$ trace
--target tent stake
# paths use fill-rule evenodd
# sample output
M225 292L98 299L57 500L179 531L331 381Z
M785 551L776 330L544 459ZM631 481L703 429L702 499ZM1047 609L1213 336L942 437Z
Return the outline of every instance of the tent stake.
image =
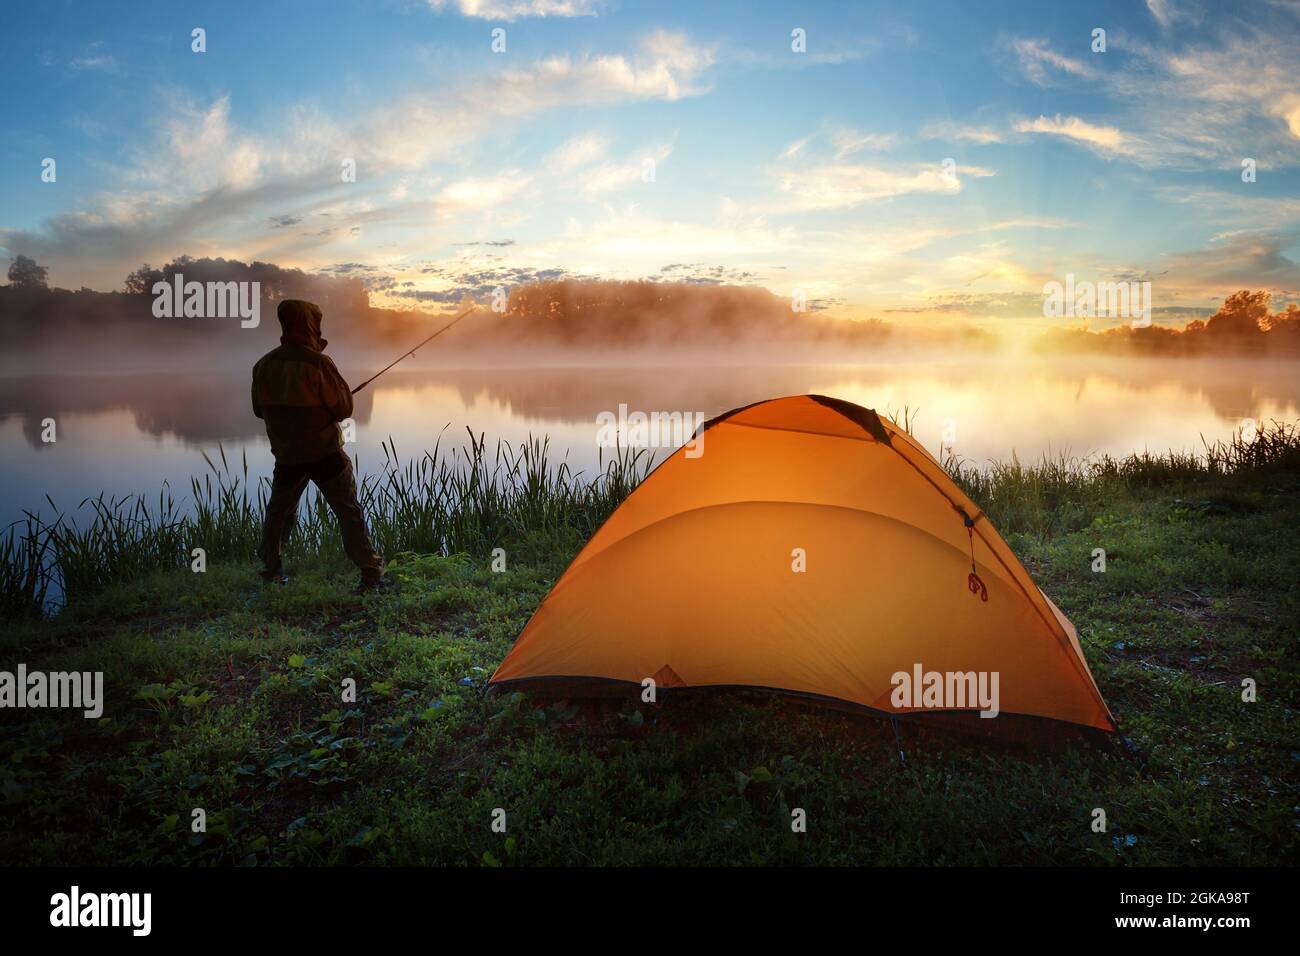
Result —
M905 765L905 758L898 729L896 716L891 715L890 720L893 728L896 741L896 746L900 762Z

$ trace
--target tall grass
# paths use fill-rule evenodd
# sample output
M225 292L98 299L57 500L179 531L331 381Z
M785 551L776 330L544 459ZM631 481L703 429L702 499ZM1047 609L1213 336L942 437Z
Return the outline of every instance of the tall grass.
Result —
M597 472L590 479L564 461L554 462L548 439L531 438L515 446L499 440L490 450L483 435L470 434L467 446L444 449L441 439L420 457L402 463L391 440L383 444L384 462L380 473L364 477L357 491L380 552L486 553L495 547L538 547L562 537L568 544L588 537L652 468L654 458L643 450L618 449L610 459L600 454ZM84 523L60 514L48 521L30 513L0 536L0 610L7 614L40 613L109 585L152 570L190 566L194 549L203 549L207 560L254 560L257 551L270 481L250 482L246 456L234 470L221 449L219 466L205 455L210 471L192 479L190 507L180 506L165 483L157 497L87 498L80 505L90 513ZM342 546L332 511L312 486L285 543L286 561L304 557L342 558Z
M1295 424L1275 421L1263 425L1249 440L1238 430L1228 441L1206 442L1202 435L1204 454L1172 451L1161 454L1137 453L1118 459L1108 455L1090 459L1045 456L1035 465L1024 465L1014 454L1009 462L991 462L983 467L950 455L942 464L958 485L986 512L999 530L1047 534L1087 524L1093 514L1136 489L1168 487L1245 473L1300 473L1300 431Z
M524 550L580 543L620 504L653 467L653 455L620 448L611 459L602 455L591 479L554 458L547 439L532 438L515 446L499 440L490 450L483 435L470 432L468 445L445 449L440 435L432 450L403 463L391 440L383 444L383 469L363 480L358 492L380 552L485 553L498 546ZM48 521L30 513L0 534L0 614L41 613L63 602L151 570L189 566L193 549L203 548L208 559L252 561L256 556L269 482L250 483L246 458L234 470L221 449L219 466L205 455L210 471L191 480L190 506L180 507L166 484L156 498L87 499L80 504L91 512L84 526L60 513ZM1001 530L1048 534L1087 523L1095 513L1132 491L1245 473L1300 472L1300 428L1274 420L1249 440L1239 433L1226 442L1206 443L1204 454L1166 453L1079 460L1061 456L1028 466L1015 459L982 467L950 456L943 466ZM286 542L286 560L308 556L342 560L342 547L332 513L313 487Z
M27 511L23 520L10 525L0 539L0 615L6 617L43 610L51 585L54 564L50 558L50 538L40 518Z

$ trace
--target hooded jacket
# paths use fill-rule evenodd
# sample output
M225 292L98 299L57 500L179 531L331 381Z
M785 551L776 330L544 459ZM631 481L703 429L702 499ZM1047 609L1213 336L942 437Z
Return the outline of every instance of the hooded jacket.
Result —
M254 366L252 380L252 402L254 415L263 419L276 463L303 464L318 461L341 448L344 441L338 423L350 417L354 411L351 390L331 359L323 354L328 341L321 336L321 310L313 303L292 299L279 302L277 314L282 330L281 345L261 358Z

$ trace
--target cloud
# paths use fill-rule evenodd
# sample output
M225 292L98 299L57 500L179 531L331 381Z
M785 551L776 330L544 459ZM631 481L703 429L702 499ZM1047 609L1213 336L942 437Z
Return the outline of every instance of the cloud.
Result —
M606 5L605 0L455 0L454 4L461 15L466 17L504 21L508 22L531 17L560 17L564 18L590 16L597 16ZM439 12L448 7L448 0L428 0L429 6Z
M713 285L746 285L754 283L757 277L751 271L701 263L674 263L662 266L657 272L646 277L648 281L663 282L684 282L690 284Z
M996 174L992 170L973 166L960 167L951 175L940 165L916 165L892 168L854 164L828 163L801 170L788 170L780 173L780 191L785 198L778 206L784 212L825 210L846 208L914 193L956 194L962 190L959 175L986 177Z
M836 148L835 156L837 160L861 151L883 151L892 148L897 142L897 138L894 134L864 133L850 129L842 129L832 134L831 139Z
M510 204L534 178L512 169L429 188L385 179L393 174L415 176L437 160L462 159L461 150L481 137L559 109L681 99L705 92L704 74L713 62L713 52L679 33L655 31L630 54L555 57L482 75L445 90L411 92L359 117L339 117L304 105L270 121L265 132L255 133L237 127L228 95L204 104L172 92L165 97L153 135L128 152L128 164L116 168L117 187L83 201L82 207L53 216L35 229L0 229L0 242L11 254L24 253L52 263L56 275L74 273L78 281L111 287L140 262L179 254L277 257L296 264L306 252L355 236L354 226L376 222L412 229L465 212L479 212ZM347 196L328 228L299 232L286 228L264 229L272 215L305 216L330 210ZM586 162L598 153L589 142L559 156L558 161ZM343 184L340 173L343 158L356 161L357 183ZM610 184L618 177L614 170L604 170L599 183ZM494 226L507 229L512 224L498 217Z
M1060 136L1082 143L1104 153L1116 152L1125 146L1125 136L1115 127L1093 125L1076 117L1068 117L1064 119L1058 113L1053 119L1040 115L1035 121L1024 120L1016 122L1013 127L1016 132L1046 134Z
M783 150L779 156L780 159L790 159L800 154L807 146L813 137L809 136L792 142Z
M1216 297L1240 288L1283 290L1300 288L1300 265L1282 253L1284 249L1294 246L1298 237L1296 232L1284 233L1244 232L1230 236L1225 236L1203 249L1172 254L1163 259L1166 270L1160 282L1155 284L1155 291L1165 290L1182 294Z
M620 159L606 159L609 151L607 140L589 133L571 138L549 154L543 161L543 168L566 185L574 186L590 197L634 186L640 182L652 182L651 176L657 177L657 166L670 156L673 148L668 144L649 147Z
M657 168L672 152L671 146L664 145L648 150L643 154L617 162L604 163L586 170L581 177L581 189L590 196L628 188L642 182L652 182L651 175L657 180Z
M957 194L962 190L961 174L980 178L995 175L994 171L979 166L949 167L943 164L915 164L889 166L846 161L856 153L891 149L899 140L892 134L869 133L849 128L840 128L827 133L813 133L788 145L777 158L780 164L768 172L777 180L779 196L776 200L754 205L760 211L786 214L851 208L863 204L915 193ZM809 148L816 141L817 148Z
M1067 260L1048 263L1045 268L1026 270L1007 262L997 263L997 256L959 254L944 261L944 273L954 278L947 288L931 293L924 305L908 311L957 311L974 317L983 315L1010 318L1039 312L1035 308L1025 313L1024 306L1042 302L1041 286L1048 280L1062 281L1067 272L1091 281L1151 281L1154 310L1162 322L1178 324L1199 316L1197 303L1217 300L1237 289L1266 289L1282 300L1300 284L1300 265L1282 251L1295 241L1297 235L1256 232L1231 237L1203 248L1153 258L1151 266L1118 265L1096 256L1071 255ZM971 291L967 286L991 283L994 287L985 291Z
M1147 7L1154 19L1163 27L1167 27L1171 21L1172 17L1172 13L1166 0L1146 0Z
M931 313L950 313L970 317L987 318L991 317L1018 318L1041 315L1043 307L1043 295L1041 291L1023 292L1007 291L980 293L954 292L937 293L926 298L924 305L887 308L881 310L884 314Z
M925 125L919 135L925 139L952 141L967 141L983 145L1003 142L1003 135L992 127L963 124L950 121L936 121Z
M644 38L635 56L609 55L576 58L564 55L543 60L524 68L510 69L435 95L420 93L406 96L380 112L353 140L356 149L384 168L416 168L434 159L450 157L465 143L508 122L554 109L631 103L658 100L670 102L699 95L707 90L702 74L714 63L713 50L693 44L684 34L658 30Z
M250 187L259 179L265 158L262 147L254 137L237 131L231 121L229 96L220 97L205 109L194 102L173 95L168 97L162 115L166 117L161 128L160 141L136 152L132 174L139 185L159 187L171 191Z
M946 222L913 221L891 226L874 226L868 229L824 230L800 235L799 243L820 258L844 258L844 250L851 250L847 259L856 267L868 262L887 265L901 257L942 241L970 235L980 235L1019 229L1061 229L1069 227L1073 223L1054 217L1027 217L992 221L966 226L957 226Z
M467 296L480 301L490 298L497 289L510 289L522 283L591 278L558 267L540 268L525 266L507 266L475 259L458 258L448 261L427 262L418 267L414 280L405 280L367 267L364 276L367 287L389 299L450 304L458 303Z
M588 223L571 219L558 243L545 245L550 256L564 248L566 261L578 260L582 269L594 272L621 271L625 274L640 274L659 263L684 259L718 261L769 255L787 248L792 241L794 229L770 227L760 230L723 223L692 222L661 218L634 210Z
M585 134L568 140L549 154L544 161L544 166L555 174L567 174L603 158L607 150L608 144L604 138L591 134Z
M1206 9L1196 0L1165 0L1146 0L1146 6L1152 17L1163 31L1176 23L1185 22L1199 24L1205 19ZM1294 4L1294 0L1277 0L1284 6ZM1265 3L1273 0L1264 0Z
M448 184L437 195L433 204L439 217L449 218L463 211L487 209L507 202L519 195L533 180L532 176L517 169L508 169L492 176L461 179Z
M1235 17L1215 20L1216 44L1199 36L1174 48L1137 42L1117 31L1112 34L1112 51L1105 54L1106 70L1097 69L1051 50L1044 40L1020 39L1009 44L1030 81L1048 86L1059 76L1092 85L1091 94L1107 96L1120 105L1111 111L1124 131L1124 157L1143 166L1189 169L1222 168L1225 156L1249 155L1263 163L1279 167L1300 165L1300 94L1295 81L1294 27L1283 8L1274 16L1266 6L1255 7L1260 23L1248 26ZM1202 16L1198 8L1165 4L1158 8L1170 21L1195 20ZM1190 30L1168 31L1170 40L1184 40ZM1250 152L1242 154L1243 144L1250 144Z
M95 71L110 72L116 72L118 64L115 58L110 55L91 55L71 60L68 67L75 72Z
M1023 70L1032 81L1040 85L1049 85L1053 79L1050 69L1077 77L1092 77L1093 73L1092 69L1079 60L1072 59L1057 53L1049 48L1046 41L1038 39L1018 39L1011 42L1011 47L1018 57Z
M121 74L120 63L114 55L106 52L107 46L103 40L97 40L83 45L81 55L68 58L48 50L37 53L37 60L42 66L52 69L62 69L72 73L98 72L112 74Z
M884 45L880 35L868 35L855 37L829 36L814 33L809 35L807 52L796 53L791 49L788 33L784 44L774 50L768 48L758 49L723 47L719 52L719 60L747 68L780 70L797 70L817 66L840 65L861 60L875 54ZM906 34L893 34L901 43L910 44Z
M1156 187L1153 194L1160 201L1196 206L1198 215L1205 223L1228 227L1222 230L1220 236L1260 232L1279 234L1289 231L1300 232L1300 197L1287 198L1260 192L1252 189L1190 189L1183 185Z
M1253 31L1251 35L1235 37L1218 49L1197 47L1156 59L1186 97L1226 110L1253 110L1271 118L1286 130L1292 140L1300 139L1300 91L1297 87L1293 37L1280 37L1261 31ZM1295 164L1293 142L1290 164Z

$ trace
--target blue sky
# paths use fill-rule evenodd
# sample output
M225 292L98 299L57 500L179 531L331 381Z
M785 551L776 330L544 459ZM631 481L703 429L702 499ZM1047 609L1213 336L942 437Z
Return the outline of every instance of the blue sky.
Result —
M303 2L31 4L9 10L0 49L5 101L0 167L0 253L34 255L60 286L114 289L132 268L183 254L222 256L362 275L385 304L426 308L473 288L553 274L714 278L761 284L783 295L797 288L848 317L1014 323L1037 315L1046 280L1150 278L1156 307L1202 309L1239 287L1270 288L1279 302L1300 294L1300 1L1276 0L1246 4L1161 0L1102 3L606 3L599 0L462 0L359 3ZM191 52L192 28L206 30L207 53ZM41 161L56 159L57 181L41 182ZM1241 181L1244 158L1256 160L1256 182ZM356 182L341 181L342 160L356 161ZM793 29L806 31L806 53L791 50ZM1094 28L1106 30L1106 52L1092 51ZM505 29L505 52L490 49L495 28Z

